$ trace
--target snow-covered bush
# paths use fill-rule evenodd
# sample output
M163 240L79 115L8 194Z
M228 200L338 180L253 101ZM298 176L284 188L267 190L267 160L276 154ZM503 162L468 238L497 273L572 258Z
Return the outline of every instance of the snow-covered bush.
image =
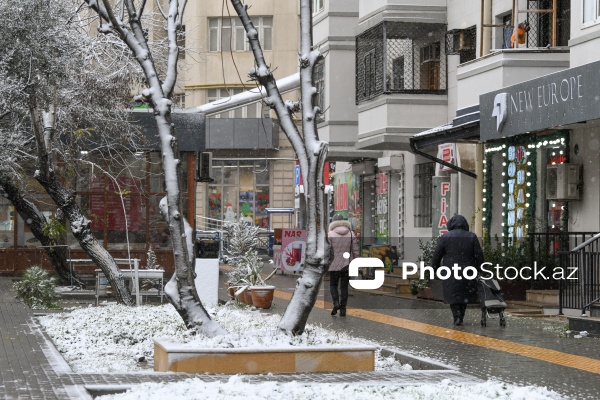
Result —
M59 308L57 301L61 296L56 290L57 279L52 277L44 270L39 266L32 266L23 273L22 280L13 284L13 288L16 292L16 296L33 309Z
M259 242L258 235L260 227L250 225L241 219L233 222L228 222L224 225L227 232L228 243L227 250L232 257L236 257L247 254L250 251L255 249Z

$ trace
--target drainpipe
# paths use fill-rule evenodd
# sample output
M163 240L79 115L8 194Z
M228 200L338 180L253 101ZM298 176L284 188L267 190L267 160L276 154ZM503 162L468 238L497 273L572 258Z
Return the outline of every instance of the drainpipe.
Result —
M481 11L481 27L482 33L480 36L481 40L480 47L480 57L489 54L492 46L492 14L492 0L482 0L481 3L482 10ZM489 28L484 28L485 25Z

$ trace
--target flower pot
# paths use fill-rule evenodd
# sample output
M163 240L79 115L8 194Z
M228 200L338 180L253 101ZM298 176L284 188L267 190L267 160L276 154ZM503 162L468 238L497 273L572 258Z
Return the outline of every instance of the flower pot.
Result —
M431 288L423 288L418 290L417 298L430 299L434 299L434 297Z
M245 303L249 305L252 305L253 303L252 298L251 287L247 287L244 291L241 296L244 296L243 301Z
M252 303L256 308L267 309L271 308L275 287L273 286L252 286L251 291Z
M228 293L230 297L230 299L235 299L235 291L239 288L237 287L236 287L234 283L228 282L227 283L228 289Z

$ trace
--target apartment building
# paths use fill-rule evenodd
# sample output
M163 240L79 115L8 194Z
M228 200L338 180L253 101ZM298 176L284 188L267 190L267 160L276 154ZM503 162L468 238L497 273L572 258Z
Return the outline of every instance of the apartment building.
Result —
M205 147L212 155L212 183L198 183L196 190L196 214L199 218L199 228L205 227L208 220L230 220L242 218L262 227L268 226L266 208L294 207L294 178L295 156L273 113L260 100L219 113L207 115ZM255 64L243 26L229 2L195 2L188 5L185 13L186 51L179 74L180 106L190 112L197 106L217 101L228 102L232 96L250 90L256 90L256 83L249 81L248 72ZM273 69L276 80L298 73L299 30L299 6L296 0L248 1L250 14L259 34L266 61ZM299 100L300 94L298 90L285 94L286 99ZM275 216L275 225L288 219L281 216Z

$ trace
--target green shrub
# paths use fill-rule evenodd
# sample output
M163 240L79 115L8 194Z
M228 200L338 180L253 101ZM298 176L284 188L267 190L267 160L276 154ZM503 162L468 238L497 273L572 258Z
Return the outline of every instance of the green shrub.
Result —
M17 297L33 309L38 309L59 308L57 301L61 296L56 290L57 279L52 277L39 266L32 266L26 270L22 277L21 281L15 282L12 287L16 291Z

